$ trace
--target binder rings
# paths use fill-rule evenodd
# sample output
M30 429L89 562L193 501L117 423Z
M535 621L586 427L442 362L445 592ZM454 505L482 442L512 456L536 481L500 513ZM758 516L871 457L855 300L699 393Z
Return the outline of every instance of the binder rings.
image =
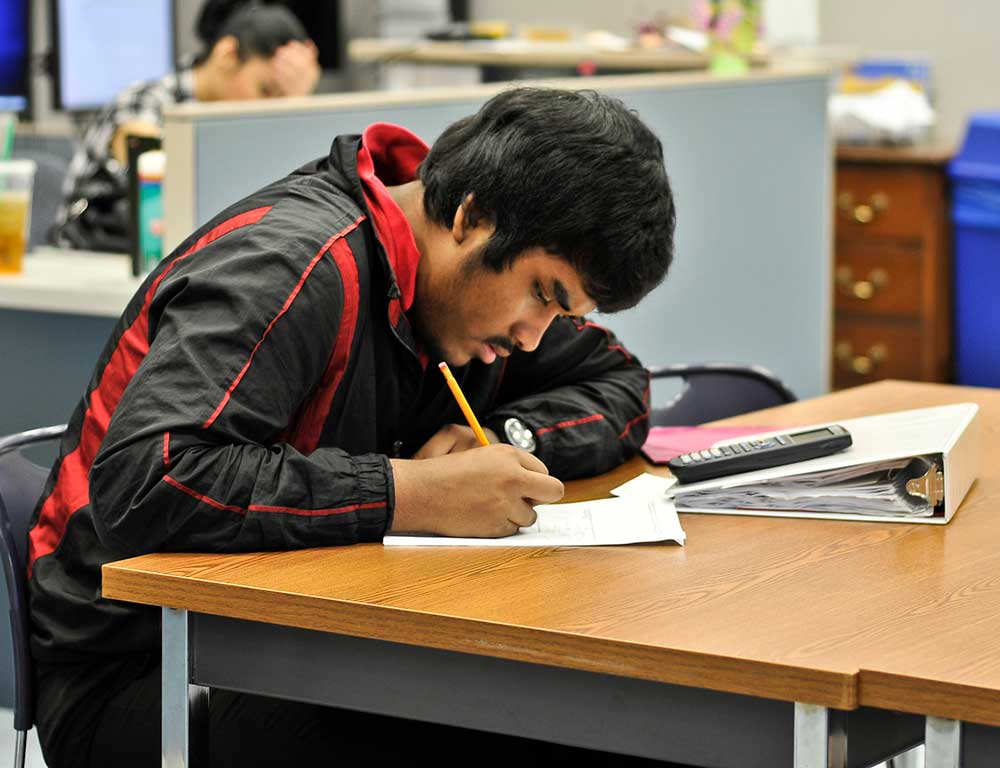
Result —
M852 433L853 445L841 453L802 462L695 483L679 485L669 491L679 512L693 512L944 524L950 521L978 473L980 460L978 406L971 402L816 424L815 429L836 422ZM783 433L787 428L758 436ZM733 441L729 440L716 443L718 447Z

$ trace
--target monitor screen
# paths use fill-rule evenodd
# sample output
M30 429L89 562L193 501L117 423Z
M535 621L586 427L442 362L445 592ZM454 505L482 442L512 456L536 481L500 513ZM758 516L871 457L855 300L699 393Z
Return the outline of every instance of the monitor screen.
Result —
M27 104L29 43L28 30L28 10L29 0L0 0L0 111L19 111L25 109Z
M69 110L81 110L98 108L112 101L118 92L132 83L160 78L173 69L173 15L172 0L53 0L54 37L57 61L56 86L56 107Z
M278 3L287 7L295 14L303 25L307 33L317 46L320 66L325 70L339 69L342 65L341 56L342 48L340 37L340 17L339 2L315 2L315 0L277 0Z

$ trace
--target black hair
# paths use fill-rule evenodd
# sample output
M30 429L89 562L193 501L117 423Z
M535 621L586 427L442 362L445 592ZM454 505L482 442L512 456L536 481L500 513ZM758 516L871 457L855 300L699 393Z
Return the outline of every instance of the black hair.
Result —
M216 42L226 36L232 36L237 40L239 57L242 61L252 56L271 57L279 47L293 40L306 41L308 36L301 22L289 9L279 5L264 5L254 0L208 0L202 8L196 23L196 32L203 45L202 53L196 58L195 63L200 63L207 59Z
M424 186L424 208L430 219L450 228L457 208L472 194L473 209L466 214L482 216L496 227L480 255L483 264L498 272L509 267L526 249L540 247L566 260L580 275L586 292L602 312L615 312L635 305L663 280L672 260L675 211L660 141L635 113L617 99L591 91L519 88L502 92L488 101L478 112L449 126L434 144L418 171Z

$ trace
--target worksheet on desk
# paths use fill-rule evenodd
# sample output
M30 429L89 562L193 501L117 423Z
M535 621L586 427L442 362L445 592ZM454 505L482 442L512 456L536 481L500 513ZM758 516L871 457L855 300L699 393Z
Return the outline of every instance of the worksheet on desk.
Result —
M541 505L535 507L537 519L534 525L523 528L512 536L500 538L464 538L418 535L387 535L382 542L387 546L515 546L530 547L553 546L591 546L673 541L683 545L685 536L672 502L661 496L644 498L633 497L596 500L563 504Z

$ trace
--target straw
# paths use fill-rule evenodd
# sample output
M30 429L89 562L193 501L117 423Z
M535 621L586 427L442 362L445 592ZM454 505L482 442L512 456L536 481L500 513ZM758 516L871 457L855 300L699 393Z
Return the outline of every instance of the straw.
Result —
M0 160L6 160L10 158L12 152L15 126L15 117L13 113L0 113Z

